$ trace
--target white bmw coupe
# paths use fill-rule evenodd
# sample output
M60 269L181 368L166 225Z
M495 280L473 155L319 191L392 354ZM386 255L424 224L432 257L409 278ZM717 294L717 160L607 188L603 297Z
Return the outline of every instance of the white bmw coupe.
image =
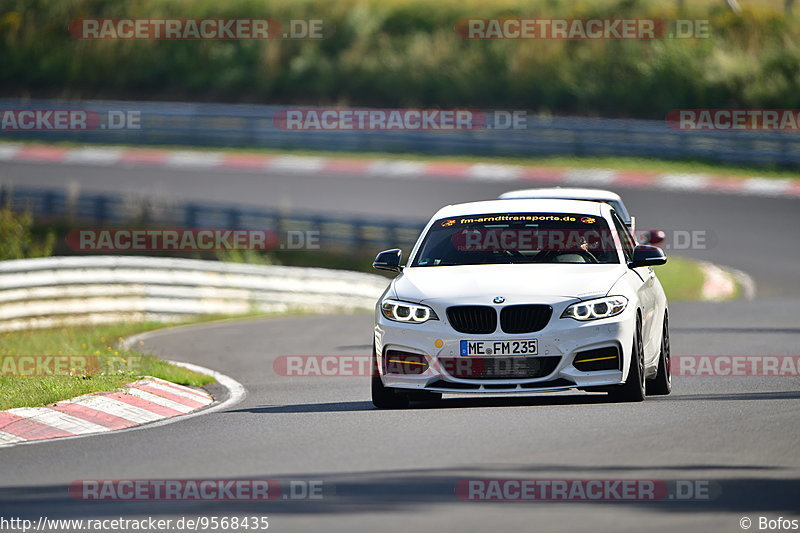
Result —
M378 408L405 408L410 402L439 400L443 393L525 393L573 389L607 392L613 401L642 401L646 394L663 395L671 392L670 355L667 300L652 267L667 262L661 248L635 244L628 227L609 204L574 200L507 199L446 206L437 212L426 226L403 267L399 248L379 253L373 267L398 272L376 305L372 401Z

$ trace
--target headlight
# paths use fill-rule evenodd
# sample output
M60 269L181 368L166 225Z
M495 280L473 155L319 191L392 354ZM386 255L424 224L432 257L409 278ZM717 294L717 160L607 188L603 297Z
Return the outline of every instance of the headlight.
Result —
M621 314L627 305L628 301L624 296L614 296L603 298L590 300L576 303L569 306L560 317L565 318L571 318L581 321L587 321L605 318Z
M405 302L393 300L384 300L381 305L381 309L382 313L387 319L400 322L419 323L423 323L429 320L438 320L438 316L430 307L419 304L413 304Z

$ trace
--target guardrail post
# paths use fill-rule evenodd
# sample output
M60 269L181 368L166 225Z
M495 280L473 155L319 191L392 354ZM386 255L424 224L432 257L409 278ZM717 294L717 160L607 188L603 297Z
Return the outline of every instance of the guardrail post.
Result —
M573 133L573 151L575 155L585 155L585 150L583 130L579 129L575 129Z
M364 237L364 222L359 220L353 222L353 237L354 249L357 253L366 249L366 240Z
M311 220L311 231L316 233L317 237L317 242L322 249L323 245L323 239L324 237L322 233L323 221L321 217L313 217Z
M94 222L99 223L105 222L108 218L108 204L110 200L108 197L102 195L98 195L94 197Z
M780 158L777 164L782 167L792 167L793 160L792 159L792 155L793 153L790 147L790 143L788 141L788 137L785 136L780 139Z
M228 229L238 230L241 229L241 211L236 208L232 208L227 211L227 219Z
M197 221L197 215L198 207L194 204L190 203L185 205L184 210L184 226L188 228L195 228Z
M246 134L249 140L249 145L255 146L258 144L257 133L257 126L256 128L257 121L256 117L249 116L245 118L246 122Z
M50 216L55 215L55 194L53 190L49 190L44 192L43 198L42 205L43 214Z
M390 238L392 242L388 244L391 247L402 247L399 225L393 224L390 228Z

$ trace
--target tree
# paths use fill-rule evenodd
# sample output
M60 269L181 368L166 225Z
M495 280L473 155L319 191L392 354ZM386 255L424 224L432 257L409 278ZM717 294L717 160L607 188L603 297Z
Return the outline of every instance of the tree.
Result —
M724 0L725 2L728 6L733 12L738 14L741 13L741 8L737 0Z
M32 216L28 213L17 214L8 207L0 207L0 260L10 260L40 257L46 257L52 255L55 243L55 235L52 231L47 233L43 238L38 238L32 230L33 222Z

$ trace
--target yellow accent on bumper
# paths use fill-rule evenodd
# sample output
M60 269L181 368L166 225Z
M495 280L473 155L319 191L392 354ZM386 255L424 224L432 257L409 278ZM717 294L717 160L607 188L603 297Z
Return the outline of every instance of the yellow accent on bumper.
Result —
M609 357L604 357L589 359L579 360L575 360L574 363L579 363L596 361L603 360L615 359L618 357L616 356L607 356Z

